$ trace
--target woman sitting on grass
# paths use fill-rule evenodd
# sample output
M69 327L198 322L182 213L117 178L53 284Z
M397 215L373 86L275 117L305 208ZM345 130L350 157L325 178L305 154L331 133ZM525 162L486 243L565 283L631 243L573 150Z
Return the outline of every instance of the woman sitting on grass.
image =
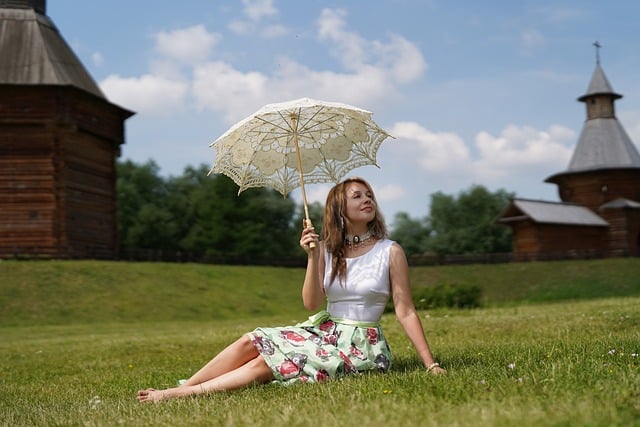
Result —
M150 388L138 391L137 398L142 402L239 389L248 385L273 381L288 384L300 381L309 383L320 382L366 371L388 372L391 364L391 352L378 321L391 294L393 300L396 316L415 348L427 371L436 374L445 372L434 360L412 301L409 284L408 264L402 248L396 243L386 238L386 226L377 205L371 186L361 178L350 178L332 188L328 194L324 216L323 237L321 241L312 226L305 226L299 243L307 254L308 259L302 294L304 306L310 310L317 310L326 302L326 309L295 326L255 329L227 347L190 378L178 387L160 390Z

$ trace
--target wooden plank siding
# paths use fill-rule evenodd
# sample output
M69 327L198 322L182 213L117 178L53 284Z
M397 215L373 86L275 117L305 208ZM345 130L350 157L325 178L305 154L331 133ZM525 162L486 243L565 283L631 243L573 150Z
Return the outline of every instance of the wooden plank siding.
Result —
M124 122L132 113L91 94L70 86L22 86L0 85L0 257L34 253L59 258L106 258L115 256L118 248L117 227L116 160L120 153L120 146L124 141Z
M531 261L555 257L557 254L564 253L586 254L591 253L604 254L606 250L608 227L602 227L535 223L529 220L511 224L514 230L513 239L513 248L514 260L521 261Z
M636 209L620 208L616 209L607 209L602 212L601 216L610 223L610 229L607 238L607 248L611 256L627 255L636 256L640 256L640 210Z
M555 254L566 253L598 254L602 256L640 256L640 210L625 208L599 209L603 205L617 199L640 200L640 169L634 168L605 169L567 174L557 177L554 182L558 184L559 194L563 202L577 204L588 208L603 218L610 225L606 227L583 227L575 225L568 225L536 223L528 219L508 224L513 228L513 246L514 260L528 260L545 259Z
M619 169L617 170L598 170L584 173L570 174L558 178L559 192L562 201L574 203L582 205L596 212L600 206L612 200L620 198L624 198L632 200L640 200L640 169Z
M54 231L56 198L54 165L52 157L53 143L44 126L27 127L23 126L0 125L2 136L0 140L0 241L2 246L17 247L24 245L56 246Z
M81 140L76 135L72 135L65 142L65 165L64 169L65 181L65 202L69 214L66 219L67 236L71 240L82 246L104 250L110 248L117 248L116 195L115 181L116 181L114 152L109 150L105 142L89 135Z
M532 253L539 252L541 248L538 239L537 229L531 220L524 221L512 224L513 230L513 245L514 253Z
M530 261L552 259L562 254L566 256L573 254L578 258L592 256L602 256L606 254L606 245L607 227L596 227L554 224L535 224L531 222L514 224L514 261Z

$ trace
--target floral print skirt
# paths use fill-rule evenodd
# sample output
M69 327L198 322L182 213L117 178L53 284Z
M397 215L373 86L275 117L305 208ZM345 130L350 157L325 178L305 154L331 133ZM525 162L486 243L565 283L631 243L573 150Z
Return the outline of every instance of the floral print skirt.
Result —
M368 324L332 318L325 311L309 318L309 321L288 327L258 328L248 334L254 345L272 371L277 382L288 384L300 381L308 383L320 382L366 371L375 371L386 372L391 366L391 352L379 324Z

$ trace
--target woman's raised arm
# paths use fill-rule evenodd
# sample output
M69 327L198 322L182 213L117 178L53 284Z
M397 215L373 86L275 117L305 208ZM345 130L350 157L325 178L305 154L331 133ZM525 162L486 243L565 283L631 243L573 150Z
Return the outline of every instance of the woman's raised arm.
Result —
M311 311L316 310L324 304L325 300L325 296L323 287L324 271L324 257L322 256L324 249L323 243L319 241L319 237L315 232L314 226L312 226L304 228L300 241L300 245L308 256L307 266L302 291L302 298L305 308ZM315 247L311 249L310 244L315 242Z

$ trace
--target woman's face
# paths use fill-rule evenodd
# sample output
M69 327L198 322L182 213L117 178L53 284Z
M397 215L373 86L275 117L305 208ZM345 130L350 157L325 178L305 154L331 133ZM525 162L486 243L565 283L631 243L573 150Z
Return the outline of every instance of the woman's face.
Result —
M373 198L373 194L367 187L367 186L359 182L349 182L345 188L346 194L346 211L345 215L347 220L353 225L361 223L367 224L375 218L376 208L375 202Z

